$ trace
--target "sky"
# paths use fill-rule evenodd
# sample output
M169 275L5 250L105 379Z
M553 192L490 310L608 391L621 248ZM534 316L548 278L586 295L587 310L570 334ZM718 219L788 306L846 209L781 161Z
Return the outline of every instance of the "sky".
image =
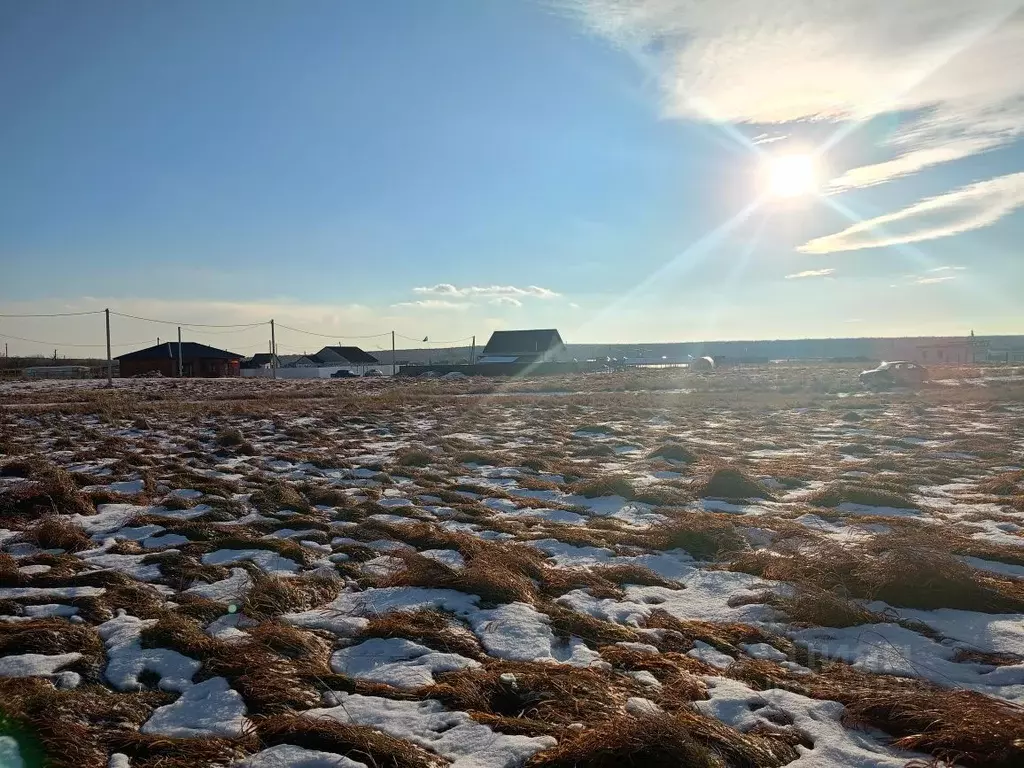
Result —
M557 327L568 343L780 338L1024 333L1024 4L1019 0L524 0L379 0L372 2L237 0L160 2L35 0L0 3L0 336L12 354L102 352L104 316L4 317L111 309L114 354L177 335L246 354L265 350L273 317L281 352L314 351L325 343L354 342L368 349L415 346L452 344L504 328ZM767 183L779 156L813 157L816 188L794 198L778 197Z

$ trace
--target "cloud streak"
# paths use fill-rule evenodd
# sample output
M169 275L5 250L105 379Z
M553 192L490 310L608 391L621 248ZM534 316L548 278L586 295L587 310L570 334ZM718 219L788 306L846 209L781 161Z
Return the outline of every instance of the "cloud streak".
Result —
M442 283L432 286L412 288L414 293L441 296L471 298L475 297L490 298L497 297L526 298L549 299L557 298L562 295L550 289L532 285L523 288L509 285L473 286L460 287L447 283Z
M473 305L466 302L455 302L442 299L425 299L419 300L395 303L391 306L399 308L413 308L431 310L452 310L461 311L469 309Z
M807 270L791 274L785 276L785 279L799 279L829 276L835 272L835 268L825 268L827 269Z
M840 232L811 240L797 249L803 253L824 254L912 243L956 235L990 225L1024 205L1024 173L1016 173L969 185L949 193L926 199L899 211L860 222Z
M1024 134L1024 20L1020 0L899 0L791 0L785 4L748 0L563 0L591 30L619 44L662 84L665 112L682 119L766 125L812 120L860 122L883 114L891 117L890 132L884 141L895 157L849 170L834 183L837 189L874 185L1005 145Z

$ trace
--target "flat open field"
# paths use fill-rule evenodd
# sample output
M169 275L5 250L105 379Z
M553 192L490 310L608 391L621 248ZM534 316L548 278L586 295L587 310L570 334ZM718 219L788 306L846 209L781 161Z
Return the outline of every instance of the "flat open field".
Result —
M161 768L238 765L252 768L595 767L1023 766L1024 754L1024 380L1015 369L949 369L921 392L864 393L850 367L779 365L698 374L667 370L530 380L388 381L123 380L110 391L87 381L0 384L0 767Z

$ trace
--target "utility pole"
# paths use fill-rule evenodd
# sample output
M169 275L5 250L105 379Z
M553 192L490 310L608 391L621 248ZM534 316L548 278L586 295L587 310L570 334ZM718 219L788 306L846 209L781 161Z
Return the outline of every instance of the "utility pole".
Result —
M475 335L472 335L472 341L471 354L470 363L471 365L475 365Z
M392 376L395 376L397 372L396 369L396 362L395 339L395 333L393 330L391 333L392 349Z
M178 376L179 378L183 377L183 360L182 349L181 328L182 327L178 326Z
M271 362L272 378L277 379L277 360L276 347L275 324L274 318L270 320L271 338Z
M112 361L111 352L110 329L110 312L108 307L105 311L106 350L107 354L107 386L112 388Z

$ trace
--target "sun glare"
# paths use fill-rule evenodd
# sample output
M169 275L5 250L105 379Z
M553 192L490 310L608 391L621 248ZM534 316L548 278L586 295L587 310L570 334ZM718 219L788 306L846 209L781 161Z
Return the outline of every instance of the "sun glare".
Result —
M812 194L817 188L817 170L814 157L809 154L792 154L771 158L767 164L767 183L768 189L772 196L779 198L792 198Z

